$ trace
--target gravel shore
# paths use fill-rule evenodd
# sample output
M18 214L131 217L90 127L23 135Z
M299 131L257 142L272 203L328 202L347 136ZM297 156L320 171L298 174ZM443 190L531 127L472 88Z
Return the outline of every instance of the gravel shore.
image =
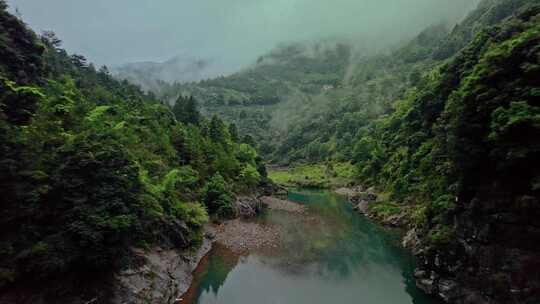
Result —
M234 219L223 223L215 227L216 241L236 253L242 254L252 251L270 251L279 247L282 243L284 231L283 227L279 225L264 223L256 220ZM278 210L298 214L303 214L307 211L304 206L293 202L279 199L272 197L262 197L261 200L270 210Z
M295 213L301 213L301 214L305 213L306 209L303 205L293 202L286 200L279 199L274 197L262 197L261 200L263 203L267 205L269 209L274 210L280 210Z

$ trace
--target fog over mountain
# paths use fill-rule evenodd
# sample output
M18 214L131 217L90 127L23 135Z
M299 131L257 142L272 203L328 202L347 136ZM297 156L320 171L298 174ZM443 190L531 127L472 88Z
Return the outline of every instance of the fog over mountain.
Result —
M121 79L125 79L137 84L146 90L156 90L159 86L159 82L163 81L171 83L178 82L191 82L214 77L223 72L224 68L219 62L210 59L202 59L186 54L181 54L163 62L146 61L129 63L118 66L114 66L110 69L113 75Z
M296 304L357 303L384 304L540 304L540 0L27 0L0 0L0 271L0 304L115 304L292 303Z
M136 62L165 62L174 58L187 61L179 65L189 67L193 60L209 62L208 68L200 72L202 76L230 73L252 62L259 56L282 42L313 40L322 38L345 37L371 47L381 47L409 38L431 24L443 22L455 24L478 2L469 0L284 0L236 0L222 1L210 0L188 1L164 0L159 2L140 0L90 1L74 0L37 1L33 0L8 0L12 11L17 10L35 31L54 30L64 42L64 46L68 51L84 54L91 62L113 66ZM184 71L183 67L174 71Z

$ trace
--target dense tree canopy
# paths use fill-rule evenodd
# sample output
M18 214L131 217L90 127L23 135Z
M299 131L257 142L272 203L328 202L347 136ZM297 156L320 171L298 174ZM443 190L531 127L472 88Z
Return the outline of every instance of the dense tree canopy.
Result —
M252 167L262 166L255 150L237 142L237 135L232 139L229 130L235 130L215 116L210 122L201 117L195 99L181 97L172 109L129 83L113 79L105 66L97 70L83 56L67 54L60 46L61 41L50 31L38 38L19 20L7 12L2 1L0 11L1 44L0 69L0 191L2 195L0 229L0 287L12 282L33 278L60 277L67 272L112 269L126 262L132 247L158 244L165 247L182 248L197 244L201 239L201 228L210 216L234 216L233 200L235 193L257 186L264 176L251 173ZM240 178L245 172L251 172L249 180Z

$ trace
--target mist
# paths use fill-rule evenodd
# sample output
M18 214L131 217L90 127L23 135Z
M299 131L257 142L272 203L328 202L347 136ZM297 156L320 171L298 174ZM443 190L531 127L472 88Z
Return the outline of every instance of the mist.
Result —
M219 1L215 0L180 1L176 0L151 1L147 0L116 0L112 1L58 0L45 1L27 0L7 0L13 11L17 10L28 24L36 31L53 30L64 42L67 51L82 54L95 64L113 66L131 62L150 61L161 62L182 54L211 61L216 65L216 73L228 73L254 62L258 56L268 52L279 43L295 41L309 41L332 38L343 38L373 49L379 49L409 38L429 25L443 22L452 25L459 21L479 1L463 0L242 0Z

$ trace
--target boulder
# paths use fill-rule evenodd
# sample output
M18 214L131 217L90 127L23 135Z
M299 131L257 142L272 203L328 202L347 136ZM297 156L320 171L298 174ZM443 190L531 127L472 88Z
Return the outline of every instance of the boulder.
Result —
M362 214L366 214L368 213L369 203L367 200L362 200L358 202L354 208L354 210Z
M416 229L414 228L408 231L404 237L402 241L402 246L405 248L409 249L414 255L418 255L422 250L422 246L420 238Z
M263 211L264 207L263 202L259 198L251 196L241 196L236 199L235 204L236 214L241 217L246 218L254 217Z

